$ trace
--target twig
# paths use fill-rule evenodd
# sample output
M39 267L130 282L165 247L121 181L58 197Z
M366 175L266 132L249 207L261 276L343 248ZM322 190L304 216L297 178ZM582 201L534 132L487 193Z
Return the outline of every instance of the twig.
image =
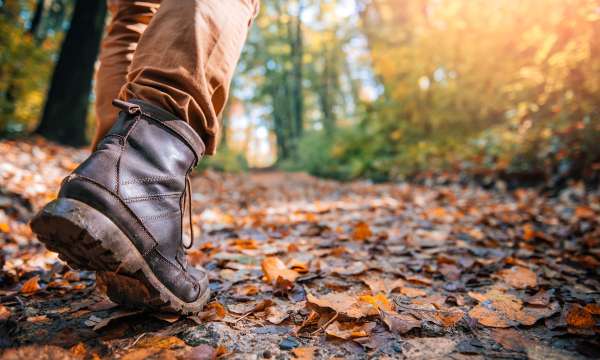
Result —
M136 338L134 342L130 345L125 348L128 349L134 347L143 336L147 335L147 333L145 332L143 333Z
M329 320L320 328L314 331L311 335L315 335L317 333L322 330L325 331L326 328L334 321L338 318L339 314L337 311L334 316Z

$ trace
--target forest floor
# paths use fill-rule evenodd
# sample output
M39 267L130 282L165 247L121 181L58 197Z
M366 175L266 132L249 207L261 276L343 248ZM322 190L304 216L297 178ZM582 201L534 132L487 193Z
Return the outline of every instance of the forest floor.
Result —
M269 173L229 174L206 172L193 177L194 221L200 234L188 257L194 265L203 265L209 272L213 297L203 313L192 317L142 312L113 304L96 288L94 272L71 270L36 240L27 224L33 213L54 196L62 178L87 156L86 152L54 145L38 140L0 142L0 359L89 359L106 358L139 359L271 359L437 358L568 359L600 357L600 192L589 192L577 183L550 198L530 188L508 192L456 185L429 187L405 184L342 183L317 179L303 174Z

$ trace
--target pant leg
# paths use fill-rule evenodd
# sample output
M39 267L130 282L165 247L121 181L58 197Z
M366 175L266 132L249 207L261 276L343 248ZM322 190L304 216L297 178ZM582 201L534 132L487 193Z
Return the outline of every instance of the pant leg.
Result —
M222 111L227 98L231 79L252 21L258 11L258 0L163 0L160 8L141 38L135 52L125 86L121 90L119 97L123 100L135 98L147 101L168 110L189 123L199 134L205 143L207 154L214 154L219 128L218 117Z
M95 103L96 121L96 132L93 142L93 149L98 141L105 135L112 126L119 110L112 105L112 100L117 98L120 90L126 82L128 72L138 43L142 34L159 7L160 0L145 0L141 1L129 0L107 0L108 6L111 16L111 21L108 27L106 35L102 43L99 59L100 64L96 74L95 91L96 99Z

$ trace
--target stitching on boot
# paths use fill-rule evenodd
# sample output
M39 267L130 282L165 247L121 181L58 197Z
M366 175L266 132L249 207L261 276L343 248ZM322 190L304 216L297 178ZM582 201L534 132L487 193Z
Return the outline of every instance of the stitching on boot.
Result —
M156 215L143 216L139 218L143 221L142 222L146 221L150 221L162 219L169 218L177 216L180 216L180 211L175 211L177 212L169 212Z
M161 194L152 195L137 197L124 198L123 201L126 203L131 203L140 201L153 200L162 200L163 198L179 196L181 195L180 191L175 193L171 193Z
M142 184L152 183L156 182L172 180L176 180L179 178L175 176L154 176L156 177L151 177L137 178L126 180L122 182L121 181L121 185Z
M68 181L79 180L84 181L96 186L105 191L110 195L109 200L113 203L117 205L133 216L134 220L136 220L136 224L140 229L142 233L146 235L155 245L151 247L151 251L159 244L142 222L129 207L124 204L120 198L109 189L104 186L96 181L88 177L77 174L72 174L77 176L75 176Z
M133 130L138 124L140 118L140 114L137 114L132 120L131 126L129 125L125 135L123 136L123 140L118 159L117 163L116 180L116 188L115 190L116 194L120 195L120 174L121 160L125 152L128 142L128 138Z

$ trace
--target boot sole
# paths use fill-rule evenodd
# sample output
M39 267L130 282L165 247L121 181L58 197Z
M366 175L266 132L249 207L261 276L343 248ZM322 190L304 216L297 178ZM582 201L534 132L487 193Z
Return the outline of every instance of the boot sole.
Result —
M59 198L46 205L31 221L31 228L48 249L58 253L60 258L73 268L83 270L93 270L97 272L97 286L115 302L125 305L186 314L198 313L208 301L210 294L208 288L196 301L188 303L178 298L157 278L139 251L118 226L102 213L88 205L77 200L65 198Z

